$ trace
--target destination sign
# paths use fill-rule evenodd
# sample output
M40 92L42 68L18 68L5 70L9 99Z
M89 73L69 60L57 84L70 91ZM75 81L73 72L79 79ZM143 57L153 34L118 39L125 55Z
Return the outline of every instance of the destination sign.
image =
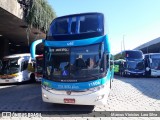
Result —
M69 48L57 48L53 49L50 49L50 52L56 52L54 53L65 52L69 52Z

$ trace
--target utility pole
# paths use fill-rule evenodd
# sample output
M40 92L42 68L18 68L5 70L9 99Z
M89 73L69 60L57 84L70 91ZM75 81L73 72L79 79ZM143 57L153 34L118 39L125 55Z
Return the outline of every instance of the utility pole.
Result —
M123 35L123 48L125 51L125 42L124 41L125 35Z

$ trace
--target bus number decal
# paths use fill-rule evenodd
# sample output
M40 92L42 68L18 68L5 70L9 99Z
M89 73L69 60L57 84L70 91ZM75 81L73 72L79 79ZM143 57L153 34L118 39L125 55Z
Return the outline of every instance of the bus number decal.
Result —
M101 82L99 81L95 81L90 83L89 82L89 87L97 86L101 84Z
M70 85L58 85L58 88L61 89L79 89L79 86L72 85L74 86Z

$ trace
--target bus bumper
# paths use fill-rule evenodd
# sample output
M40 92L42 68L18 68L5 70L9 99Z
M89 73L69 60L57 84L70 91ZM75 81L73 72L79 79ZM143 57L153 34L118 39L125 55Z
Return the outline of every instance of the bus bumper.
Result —
M21 81L23 80L18 77L14 77L16 78L6 79L0 79L0 83L12 83L23 82Z
M110 87L109 82L104 88L98 91L88 94L81 94L79 91L79 95L74 95L73 96L71 92L71 95L67 95L66 91L62 91L66 94L55 94L49 91L42 87L42 98L44 102L53 103L65 104L70 104L85 105L102 105L107 104L107 99L110 91ZM65 100L71 100L73 101L69 102L66 103ZM72 93L74 94L74 92Z
M155 70L151 69L151 76L156 77L160 76L160 70Z
M127 75L140 76L144 76L145 75L145 71L141 72L128 71L125 71L126 76Z

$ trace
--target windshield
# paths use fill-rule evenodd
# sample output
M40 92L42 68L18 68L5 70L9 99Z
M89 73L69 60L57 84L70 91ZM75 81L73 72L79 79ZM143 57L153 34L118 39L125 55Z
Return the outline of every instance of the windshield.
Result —
M158 58L152 58L151 69L160 70L160 59Z
M20 65L18 65L18 61L19 57L15 58L6 58L2 60L2 70L1 68L0 73L1 75L6 74L13 74L19 72L20 68Z
M99 13L91 13L89 14L79 14L66 16L57 18L58 19L53 20L53 21L50 26L49 30L46 37L47 40L73 40L84 39L89 38L96 37L104 35L104 18L103 14Z
M43 70L43 57L37 57L36 60L36 72L42 74Z
M95 32L103 32L103 18L102 14L90 14L86 15L74 16L62 17L54 20L54 22L52 22L50 30L48 34L48 36L58 35L67 34L76 34L80 33Z
M143 55L141 51L126 51L126 58L135 59L142 59L143 57Z
M144 61L128 61L127 64L127 68L130 69L140 70L144 70L145 65L144 67Z
M58 79L69 78L74 79L91 77L95 76L103 72L104 72L104 67L103 60L104 62L103 53L104 52L102 48L105 47L101 44L97 44L95 45L86 46L80 47L62 48L45 48L45 76L49 79L53 79L57 78Z

